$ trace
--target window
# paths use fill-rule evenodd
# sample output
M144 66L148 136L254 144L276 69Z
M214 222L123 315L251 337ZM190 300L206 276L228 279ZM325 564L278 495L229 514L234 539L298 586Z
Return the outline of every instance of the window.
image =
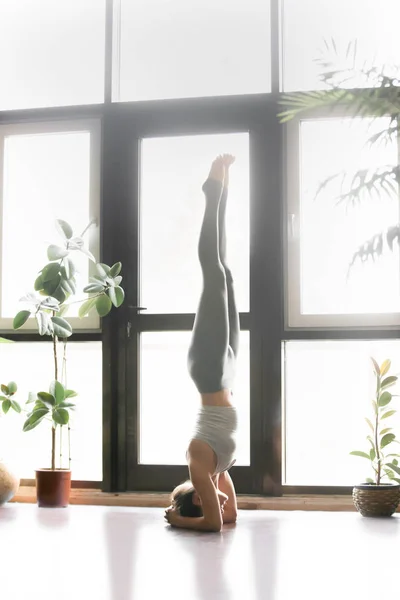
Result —
M141 335L140 446L139 460L141 464L165 464L186 465L185 451L189 443L190 433L194 427L199 404L199 395L187 372L186 359L190 341L190 332L148 332ZM249 370L249 332L241 332L241 345L238 362L234 393L236 407L238 411L237 459L236 466L248 466L250 462L249 411L250 407L249 398L250 385ZM155 389L155 372L161 385Z
M86 236L88 246L95 256L99 257L99 192L100 132L98 120L0 126L0 179L1 269L0 320L3 330L12 329L12 319L21 307L18 300L32 290L38 270L46 264L46 251L49 244L56 243L59 236L54 225L56 219L61 218L70 223L76 235L80 235L92 219L97 220L97 226L93 226ZM87 281L90 261L84 256L77 253L74 259L79 271L77 278L78 284L77 297L84 297L82 290ZM71 307L72 325L76 328L99 328L99 321L97 317L77 318L77 305ZM36 329L33 317L26 325L26 329Z
M51 0L2 0L0 7L0 110L99 103L104 99L105 0L70 0L66 2L55 2Z
M116 24L114 35L117 39L114 50L114 101L149 100L262 93L270 91L270 11L269 0L220 0L216 3L212 0L133 0L121 0L119 13L114 16Z
M74 390L79 394L74 401L77 407L72 416L71 427L71 467L73 480L84 481L102 481L102 355L101 342L70 342L67 346L67 383L69 388ZM13 379L19 387L16 398L25 409L32 405L23 406L30 392L47 391L52 380L52 342L17 342L13 344L0 344L1 382L6 384ZM22 429L25 415L18 415L11 410L6 416L0 414L0 455L14 465L17 474L23 479L34 479L36 468L49 468L51 459L51 427L43 422L34 430L24 433ZM68 468L67 429L63 427L63 467ZM57 449L56 466L59 466L59 453ZM59 355L63 353L61 347Z
M146 139L142 141L141 178L141 304L151 313L192 313L196 311L202 283L201 272L197 255L198 240L204 209L204 197L201 187L208 173L212 159L218 154L229 151L236 156L236 163L232 171L227 212L227 232L229 261L237 283L236 289L239 311L247 312L249 304L249 144L248 133L217 135L187 136Z
M384 0L379 3L374 0L304 0L283 0L283 88L286 92L301 90L313 90L321 88L319 77L320 69L316 60L324 49L326 40L331 46L331 39L335 40L337 54L332 50L331 56L342 66L350 65L346 58L346 50L349 42L357 40L356 65L361 66L365 60L380 66L384 64L397 65L400 48L400 42L397 32L397 23L400 16L400 6L397 0ZM355 87L358 82L354 82L351 87Z
M362 244L399 221L399 198L396 190L390 195L383 193L378 197L365 196L353 204L347 197L340 201L340 197L346 193L355 174L358 170L397 165L398 159L398 143L368 145L367 139L388 126L388 119L348 118L322 116L294 122L288 126L289 161L288 166L288 260L287 283L288 325L292 327L345 326L386 326L400 323L400 274L399 253L386 248L379 260L363 263L359 259L350 267L353 255ZM319 186L337 173L345 173L345 178L339 177L331 181L318 193Z
M369 417L376 384L371 366L370 355L381 364L387 358L393 359L393 373L398 372L399 365L396 359L399 353L399 340L347 341L296 341L286 342L284 347L285 365L285 423L284 427L285 439L284 483L288 485L319 486L351 486L371 476L369 464L366 460L348 455L352 450L363 450L368 443L366 439L369 429L363 417ZM397 415L393 417L395 430L400 424Z

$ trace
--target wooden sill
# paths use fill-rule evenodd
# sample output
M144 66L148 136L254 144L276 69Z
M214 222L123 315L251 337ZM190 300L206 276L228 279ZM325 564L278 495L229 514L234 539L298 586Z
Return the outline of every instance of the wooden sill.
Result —
M334 496L316 495L302 496L288 495L281 497L267 497L238 495L238 508L246 510L281 510L324 511L355 511L351 496ZM70 499L70 505L91 505L133 507L154 507L165 508L169 503L169 493L152 493L148 492L104 493L96 489L86 489L72 488ZM36 503L36 489L32 486L21 486L12 502L23 503Z

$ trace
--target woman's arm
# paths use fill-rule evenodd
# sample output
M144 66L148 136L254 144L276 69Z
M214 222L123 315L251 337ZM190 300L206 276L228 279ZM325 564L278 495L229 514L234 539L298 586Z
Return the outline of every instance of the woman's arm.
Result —
M228 496L228 500L225 506L223 516L223 523L232 523L236 522L237 518L237 501L236 494L233 482L228 472L226 471L220 474L218 484L220 491L224 493Z
M216 488L210 476L210 469L206 467L204 461L199 461L191 457L188 465L192 483L200 499L203 517L183 517L173 509L167 509L165 517L172 526L199 530L216 532L221 531L223 522L222 518L221 509Z
M215 528L203 517L182 517L172 506L165 511L165 519L171 526L175 527L195 530L207 532L218 532L221 530L221 526Z

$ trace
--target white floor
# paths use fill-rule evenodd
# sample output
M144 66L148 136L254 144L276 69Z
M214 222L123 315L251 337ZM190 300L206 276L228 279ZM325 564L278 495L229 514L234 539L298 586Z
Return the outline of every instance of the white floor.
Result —
M120 508L73 506L67 509L45 510L32 505L8 504L0 509L0 598L6 600L87 600L285 600L376 599L383 596L399 598L400 516L379 520L365 519L354 513L240 511L238 525L226 529L220 534L199 534L172 529L164 524L162 509Z

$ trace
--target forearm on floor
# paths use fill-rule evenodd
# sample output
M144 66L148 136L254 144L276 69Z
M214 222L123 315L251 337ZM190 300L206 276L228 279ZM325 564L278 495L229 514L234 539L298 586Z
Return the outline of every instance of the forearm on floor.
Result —
M182 528L201 531L210 532L217 532L221 530L222 523L218 524L211 524L203 517L190 517L176 516L171 524L174 527Z

